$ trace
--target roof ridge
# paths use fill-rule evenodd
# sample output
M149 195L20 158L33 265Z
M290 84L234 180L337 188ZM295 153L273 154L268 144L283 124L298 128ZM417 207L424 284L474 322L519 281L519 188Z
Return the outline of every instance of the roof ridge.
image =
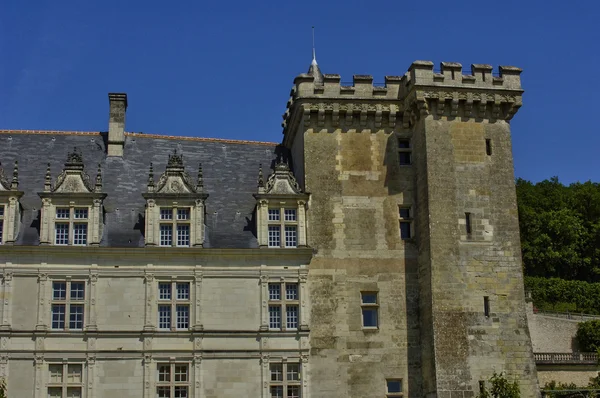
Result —
M125 135L136 137L166 139L190 141L209 142L218 142L236 144L260 145L269 146L275 146L279 144L274 142L245 140L229 139L215 138L197 137L149 134L130 132L125 132ZM64 135L99 135L104 132L97 131L93 132L79 131L40 130L18 130L0 129L0 134L19 134Z

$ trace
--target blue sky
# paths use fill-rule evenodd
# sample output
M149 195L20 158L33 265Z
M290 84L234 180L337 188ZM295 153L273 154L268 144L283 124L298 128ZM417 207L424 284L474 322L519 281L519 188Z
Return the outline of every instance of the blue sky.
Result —
M306 72L311 60L311 25L316 25L318 62L324 72L342 74L342 81L352 81L352 74L370 74L380 83L385 75L403 75L413 60L461 62L468 71L472 62L523 67L524 105L512 121L515 176L537 181L556 175L564 182L600 180L600 133L597 126L600 86L600 29L597 21L600 14L600 2L592 1L416 1L269 1L253 2L233 0L227 2L107 0L100 1L38 0L25 1L3 0L0 4L0 129L25 129L103 131L107 130L108 92L128 92L129 104L126 130L147 133L272 141L281 141L281 119L294 76Z

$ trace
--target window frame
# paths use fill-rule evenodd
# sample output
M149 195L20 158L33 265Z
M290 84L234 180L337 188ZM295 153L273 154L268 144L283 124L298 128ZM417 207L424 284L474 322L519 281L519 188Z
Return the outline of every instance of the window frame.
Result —
M52 221L53 221L53 244L56 246L88 246L90 239L90 216L91 210L90 206L76 206L56 205L53 210L54 210ZM58 238L58 225L66 225L67 227L66 239L61 239L61 242L66 241L66 243L59 243ZM85 226L85 233L78 239L83 239L85 243L75 243L77 238L76 233L76 226ZM85 217L79 217L77 212L85 210Z
M276 362L269 362L268 381L268 397L278 397L278 395L273 395L273 389L281 389L282 392L280 396L283 398L298 398L302 397L302 363L299 361L286 361ZM297 379L290 378L290 367L295 367L297 370ZM290 388L294 388L297 389L297 394L291 395L290 392ZM273 375L281 375L280 379L274 379ZM272 370L276 368L278 369L277 374Z
M192 285L191 281L159 280L157 282L157 304L156 308L157 312L157 330L162 331L186 331L191 329L192 321L192 308L191 291ZM161 327L161 308L165 308L169 307L169 328ZM180 308L183 309L183 306L187 308L187 327L179 327L180 313ZM180 298L180 292L178 288L179 285L187 285L187 298ZM161 286L169 286L169 298L163 298Z
M68 279L52 279L51 284L50 317L50 330L55 331L84 331L86 326L86 321L87 317L86 312L86 300L88 292L87 281L82 279L71 280L67 278ZM71 327L71 315L74 313L73 308L77 308L81 307L81 328L75 327ZM63 327L55 327L54 314L55 316L55 308L59 308L60 305L64 310L62 313L63 317L62 318ZM83 297L72 297L74 283L83 285ZM59 297L55 297L55 284L64 284L65 288L64 293L64 298ZM81 290L74 290L78 292Z
M380 326L379 307L380 307L378 291L360 291L361 315L361 326L363 330L378 330ZM375 315L375 325L365 325L365 311L374 311ZM366 302L364 297L368 295L375 295L375 303Z
M61 393L60 397L64 398L69 397L69 389L79 389L79 397L83 397L85 380L85 364L82 362L72 362L70 363L65 361L61 362L53 362L51 361L47 363L47 369L48 381L46 384L46 392L47 396L50 396L49 392L51 388L55 390L61 388ZM70 374L69 369L73 367L79 367L79 382L69 382L69 376ZM61 367L60 379L61 378L60 382L53 381L51 367Z
M387 378L385 379L386 385L386 398L388 398L403 397L404 393L403 379L401 378ZM390 383L399 383L400 389L399 387L399 391L390 391Z
M399 235L402 241L409 241L414 240L415 233L414 226L414 221L413 206L409 205L399 205L398 208ZM403 225L408 225L409 237L403 237ZM408 217L402 217L402 210L408 210Z
M396 135L396 145L398 156L398 165L402 167L411 166L413 163L413 155L412 157L413 148L412 141L411 137L404 136L400 135ZM407 142L409 146L405 147L401 146L400 142ZM403 155L408 155L408 162L403 161Z
M299 282L279 282L271 281L267 283L267 293L268 297L267 308L267 322L269 330L286 331L297 331L300 327L300 287ZM276 326L272 321L272 309L276 309L279 314L279 326ZM271 287L276 287L278 287L279 294L278 299L272 298ZM295 285L295 296L292 298L288 298L288 287L290 287ZM292 313L295 317L295 322L290 322L290 316ZM294 310L289 309L294 308Z
M297 248L299 240L299 212L297 207L283 205L278 207L273 206L269 206L267 210L267 246L270 248ZM278 230L278 244L271 244L271 231L275 231ZM293 244L288 245L288 231L290 235L293 229ZM276 210L278 215L277 219L272 219L271 216ZM288 214L292 214L292 211L294 215L293 220L288 219Z
M185 387L187 392L186 395L189 398L191 397L192 388L191 379L191 371L192 367L190 363L177 361L178 362L156 362L156 376L155 391L156 397L160 397L158 392L160 388L169 388L169 393L168 397L175 397L175 389ZM183 373L177 373L177 367L185 367L186 371L186 381L176 380L178 374L180 375ZM168 367L169 371L169 381L161 380L161 367Z
M193 206L179 206L159 205L158 216L158 221L159 225L157 242L159 247L192 247L192 228L193 222L192 218L193 210ZM180 227L187 227L187 236L186 240L187 244L179 244L180 240ZM170 244L163 244L163 227L169 227L170 233ZM187 215L184 219L179 216L184 213Z

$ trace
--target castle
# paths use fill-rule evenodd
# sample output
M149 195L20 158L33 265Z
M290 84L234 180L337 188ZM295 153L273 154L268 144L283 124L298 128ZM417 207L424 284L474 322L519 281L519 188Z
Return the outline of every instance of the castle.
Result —
M509 122L521 105L520 68L501 66L497 75L489 65L472 65L472 74L463 75L460 63L442 63L438 74L431 62L415 61L403 76L386 76L384 85L373 84L373 77L355 74L352 85L343 85L339 75L323 74L314 60L307 74L297 75L284 113L282 144L125 133L126 94L109 94L109 132L0 131L0 275L0 377L6 378L9 397L197 397L208 398L241 397L406 397L473 398L492 373L504 371L519 382L523 398L540 396L526 316Z

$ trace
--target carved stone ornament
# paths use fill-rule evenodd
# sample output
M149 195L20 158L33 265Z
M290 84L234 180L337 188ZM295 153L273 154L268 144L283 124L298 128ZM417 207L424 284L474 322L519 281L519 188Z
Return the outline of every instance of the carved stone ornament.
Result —
M273 173L269 177L266 182L264 188L259 186L259 193L282 195L288 195L301 194L302 192L300 187L295 177L291 171L288 164L285 162L278 162Z
M0 164L0 191L16 191L18 188L18 162L15 160L12 177L10 180L5 173L1 163Z
M154 183L153 166L150 166L150 171L148 181L148 193L169 194L190 194L203 193L204 187L202 173L202 168L201 164L199 165L197 182L193 180L185 170L182 154L178 154L175 149L174 153L169 155L165 172L159 178L155 187Z
M102 179L100 167L98 169L98 175L95 184L92 183L89 176L84 170L83 155L74 148L73 152L68 153L67 159L65 163L62 171L58 176L53 187L50 183L50 172L49 165L46 174L45 192L60 193L92 193L100 191L102 186Z

